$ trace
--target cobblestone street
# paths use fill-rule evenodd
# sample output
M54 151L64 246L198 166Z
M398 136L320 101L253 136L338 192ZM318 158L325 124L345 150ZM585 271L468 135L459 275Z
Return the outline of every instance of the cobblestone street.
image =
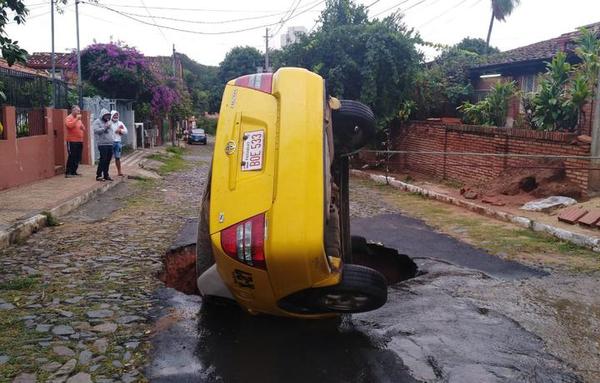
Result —
M187 217L196 216L211 155L209 146L191 148L185 158L189 166L183 171L171 174L158 181L128 181L87 204L70 215L62 218L59 226L44 229L21 244L0 251L0 382L33 382L37 381L70 382L99 382L122 381L127 382L143 380L141 375L148 337L152 335L152 329L148 319L154 290L160 285L155 275L161 266L160 258Z

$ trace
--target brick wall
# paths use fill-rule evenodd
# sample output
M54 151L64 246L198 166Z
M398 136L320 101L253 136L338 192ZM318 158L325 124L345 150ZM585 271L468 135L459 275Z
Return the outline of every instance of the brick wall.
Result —
M421 152L462 152L528 154L586 156L590 156L590 145L577 142L575 134L556 132L545 132L529 130L465 125L451 125L438 122L429 122L413 121L401 128L393 129L394 150ZM390 160L396 170L410 170L440 178L470 183L483 183L497 177L504 171L510 168L545 166L542 160L536 159L418 154L397 154ZM588 160L564 159L567 177L579 186L585 195L588 190L589 170L584 168L590 165Z

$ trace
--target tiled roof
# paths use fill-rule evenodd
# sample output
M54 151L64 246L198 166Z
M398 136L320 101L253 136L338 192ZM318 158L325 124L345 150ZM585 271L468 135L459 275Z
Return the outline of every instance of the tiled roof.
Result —
M481 64L477 66L478 68L529 61L534 61L549 60L560 51L564 51L569 52L573 50L574 46L574 39L580 35L579 30L566 33L558 37L499 53L489 56L486 63ZM586 28L594 31L600 34L600 22L584 26Z
M27 65L32 68L45 69L50 69L52 65L51 62L51 52L35 52L29 56L27 61ZM72 54L70 53L55 53L55 57L56 61L55 66L60 69L68 67L68 61Z
M43 71L32 68L16 63L11 66L9 66L6 60L0 58L0 68L11 71L16 72L24 73L29 75L33 75L45 77L48 77L47 72Z

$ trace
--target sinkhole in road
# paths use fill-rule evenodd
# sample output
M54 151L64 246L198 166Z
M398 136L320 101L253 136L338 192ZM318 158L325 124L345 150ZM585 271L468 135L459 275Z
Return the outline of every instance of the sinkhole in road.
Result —
M368 242L364 237L352 236L352 263L372 268L383 274L390 285L418 276L418 268L414 261L407 255L399 254L397 250L376 243ZM177 246L173 246L162 256L163 268L157 277L167 286L187 294L197 295L195 262L196 256L196 243L188 243Z

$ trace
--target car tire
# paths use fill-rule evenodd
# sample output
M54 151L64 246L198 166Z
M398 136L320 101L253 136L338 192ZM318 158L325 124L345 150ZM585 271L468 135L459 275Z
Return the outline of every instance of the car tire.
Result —
M316 290L313 297L315 306L324 312L345 313L353 313L364 312L374 310L384 305L387 300L387 282L384 276L377 271L367 267L349 264L345 264L343 268L341 280L339 284Z
M364 146L374 137L376 130L376 122L375 117L372 111L368 106L357 101L349 100L340 100L340 108L332 111L332 122L334 141L334 148L336 155L349 153L359 149Z

